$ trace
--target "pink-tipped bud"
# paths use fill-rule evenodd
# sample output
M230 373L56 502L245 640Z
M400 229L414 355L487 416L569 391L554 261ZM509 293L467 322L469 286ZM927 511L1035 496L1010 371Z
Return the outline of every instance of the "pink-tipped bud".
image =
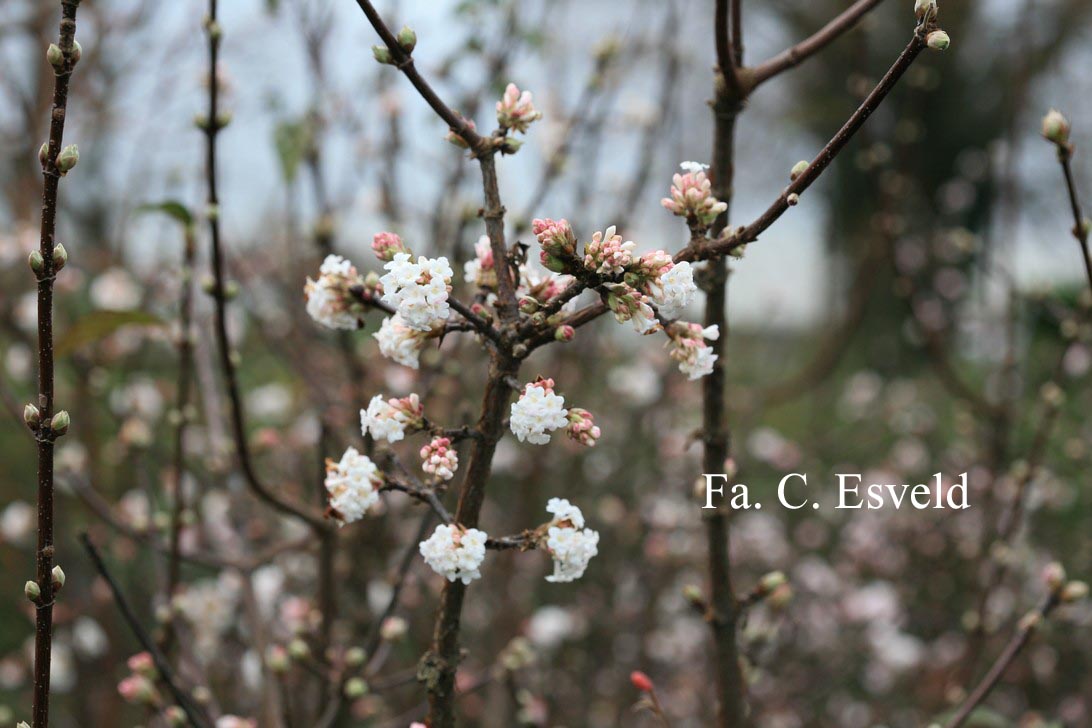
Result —
M575 335L575 330L573 326L567 324L558 327L555 331L554 336L555 340L561 342L566 343L572 341Z
M630 675L630 681L635 688L643 692L648 693L654 691L654 686L650 677L645 673L641 671L633 671Z
M393 260L396 254L410 252L398 235L392 232L379 232L374 235L372 244L372 248L378 258L383 261L388 262Z

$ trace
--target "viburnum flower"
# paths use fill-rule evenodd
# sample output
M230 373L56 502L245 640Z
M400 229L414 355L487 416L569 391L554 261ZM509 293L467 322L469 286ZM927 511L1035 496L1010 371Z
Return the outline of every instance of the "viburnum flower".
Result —
M494 289L497 285L497 280L490 240L488 236L482 235L475 245L476 257L464 263L464 279L468 282L480 287Z
M727 204L716 199L711 193L711 182L704 171L708 166L692 162L685 162L680 165L685 173L673 175L673 185L671 189L671 197L662 199L661 204L674 214L705 226L712 224L718 216L727 209Z
M636 245L633 241L623 241L620 235L616 235L616 226L611 226L602 232L596 232L593 236L592 241L586 244L585 248L584 267L601 275L618 275L624 273L627 266L633 262L633 251Z
M496 106L498 124L503 128L525 133L532 122L541 118L542 114L536 110L533 104L532 94L528 91L521 92L515 84L509 83L501 99Z
M671 326L667 332L669 338L670 354L671 358L678 362L680 371L688 376L689 380L695 380L710 374L717 357L705 341L719 339L719 326L703 327L698 323L677 322Z
M373 438L393 443L403 439L407 429L412 431L424 427L423 407L417 394L413 393L406 397L385 399L381 394L373 397L367 409L360 411L361 427L362 434L366 435L370 432Z
M377 467L367 456L361 454L354 447L349 447L338 462L326 459L326 475L324 483L328 496L330 514L342 525L359 520L379 499L379 487L383 484L382 476Z
M567 431L568 437L586 446L591 447L595 445L601 434L600 428L594 424L594 419L591 413L581 408L570 408L567 415L568 424Z
M255 720L242 718L232 715L225 715L217 718L215 728L257 728L257 723Z
M451 525L439 525L428 539L422 542L419 547L420 552L429 567L452 582L460 579L464 585L480 577L479 567L484 559L487 533L473 528L467 529L457 524Z
M435 475L445 481L452 479L458 467L458 454L451 446L451 440L446 437L436 437L428 444L420 449L420 455L423 461L422 468L424 472Z
M383 261L388 262L394 259L394 256L399 253L403 253L410 254L410 250L405 246L401 238L397 234L390 232L379 232L374 235L372 244L372 248L378 258Z
M402 365L415 369L419 368L419 361L420 351L424 348L425 342L430 337L430 332L420 330L409 326L398 313L384 319L379 330L373 334L378 343L380 351L384 356Z
M556 272L564 272L567 268L567 262L575 259L577 240L569 222L563 219L557 221L547 218L545 219L534 219L532 223L532 230L541 246L540 261L548 270Z
M547 581L558 583L570 582L582 577L591 559L597 554L598 532L585 527L585 522L581 510L566 499L552 498L547 503L547 511L555 516L547 527L545 548L554 560L554 573L546 577Z
M520 265L520 280L516 292L518 298L529 297L541 304L546 303L559 294L568 286L572 279L568 276L558 275L550 271L543 271L540 267L529 264Z
M554 383L552 379L539 379L526 385L519 399L511 405L510 428L521 442L526 441L532 444L547 444L550 440L550 432L567 426L568 422L567 418L568 412L564 407L564 398L553 391Z
M673 264L669 267L656 279L650 283L650 296L663 316L670 319L679 316L690 303L697 292L697 287L694 281L693 270L689 262L684 261L677 264Z
M625 284L613 284L608 286L607 304L619 323L631 322L638 333L647 334L658 330L660 325L653 310L648 303L648 298L639 291Z
M306 310L315 321L329 328L353 330L358 328L364 311L363 303L352 294L350 289L355 286L364 286L364 279L349 261L337 255L328 255L321 266L318 281L307 278L304 290L307 303Z
M430 331L436 324L446 321L449 314L448 297L453 272L445 256L431 259L421 256L414 264L409 253L396 253L391 261L383 267L390 272L379 279L383 289L383 301L396 308L406 325L422 331Z

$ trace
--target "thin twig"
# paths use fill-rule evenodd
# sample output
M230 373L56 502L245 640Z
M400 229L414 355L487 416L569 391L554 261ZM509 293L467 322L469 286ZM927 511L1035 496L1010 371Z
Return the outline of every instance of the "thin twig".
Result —
M1092 254L1090 256L1088 220L1084 217L1076 188L1073 172L1071 166L1072 146L1059 146L1059 159L1064 176L1071 209L1074 219L1074 225L1072 232L1081 248L1082 256L1088 282L1092 290Z
M53 288L58 266L54 259L58 191L60 178L64 173L58 166L58 156L62 150L70 77L79 58L74 54L77 9L80 0L61 0L62 17L59 27L60 59L52 60L55 76L49 137L41 156L43 177L42 212L39 253L42 261L35 271L37 283L38 377L39 394L37 403L38 421L34 427L37 450L37 512L36 579L41 594L36 601L33 704L32 715L34 728L47 728L49 719L50 673L54 592L52 575L54 552L54 440L61 434L53 430L54 399Z
M124 619L143 649L151 655L160 678L166 686L193 726L200 728L212 728L213 724L202 708L178 684L170 664L140 623L116 581L107 568L100 554L86 533L81 533L80 539L100 576L105 580Z

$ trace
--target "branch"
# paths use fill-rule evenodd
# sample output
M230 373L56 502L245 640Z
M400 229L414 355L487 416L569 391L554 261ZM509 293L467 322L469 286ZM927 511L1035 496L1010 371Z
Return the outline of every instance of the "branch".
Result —
M34 728L47 728L49 719L50 673L54 595L53 577L54 539L54 441L68 428L68 415L64 411L54 414L53 290L56 273L65 263L64 249L56 247L55 238L59 179L75 165L78 156L61 159L70 80L72 72L79 59L75 42L76 16L79 0L62 0L58 45L51 45L47 57L55 73L49 138L39 154L43 175L42 212L39 249L31 255L31 267L37 279L38 381L39 391L37 407L28 406L26 414L33 414L28 423L34 431L37 451L37 517L36 580L41 594L35 612L34 678L32 715Z
M105 580L124 619L145 651L151 655L160 677L193 726L200 728L213 728L213 723L200 706L184 691L178 685L170 664L140 624L116 581L110 573L97 550L86 533L82 533L79 538L101 577Z
M752 68L752 82L756 86L800 64L823 49L845 33L855 27L862 17L884 0L858 0L813 35Z
M790 196L798 196L809 188L828 167L883 101L926 46L923 30L919 28L895 62L854 113L807 167L779 196L762 215L749 225L724 234L709 242L697 242L681 251L675 257L676 262L706 260L729 253L742 246L754 241L785 213L793 205L789 201Z
M973 711L988 695L1027 643L1039 625L1060 602L1059 594L1056 590L1045 600L1041 606L1031 612L1022 619L1016 631L1002 652L978 685L972 691L945 725L945 728L956 728L963 725Z
M244 407L238 381L237 366L227 329L225 269L221 236L219 200L217 190L217 136L226 123L220 115L219 100L219 81L217 71L222 30L217 21L217 0L209 0L205 28L208 39L208 101L207 114L202 123L206 138L206 152L207 214L211 243L211 259L214 282L212 294L215 304L214 323L220 361L231 409L231 427L240 467L249 488L259 499L276 510L298 518L317 530L333 528L319 512L300 504L294 503L272 489L260 479L254 466L246 431Z
M1073 152L1072 145L1059 146L1059 160L1062 168L1074 221L1072 232L1081 248L1083 261L1090 288L1092 288L1092 258L1089 247L1089 227L1088 220L1084 217L1076 189L1074 177L1071 166L1071 159Z

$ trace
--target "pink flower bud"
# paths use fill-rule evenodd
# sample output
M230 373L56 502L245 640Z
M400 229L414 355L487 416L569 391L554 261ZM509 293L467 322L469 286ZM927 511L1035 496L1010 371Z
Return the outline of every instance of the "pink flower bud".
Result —
M630 675L630 680L634 687L643 692L651 692L655 689L653 683L650 677L642 671L633 671Z
M394 256L399 253L406 253L410 252L398 235L392 232L379 232L374 235L372 244L372 248L376 255L380 260L388 262L394 259Z

